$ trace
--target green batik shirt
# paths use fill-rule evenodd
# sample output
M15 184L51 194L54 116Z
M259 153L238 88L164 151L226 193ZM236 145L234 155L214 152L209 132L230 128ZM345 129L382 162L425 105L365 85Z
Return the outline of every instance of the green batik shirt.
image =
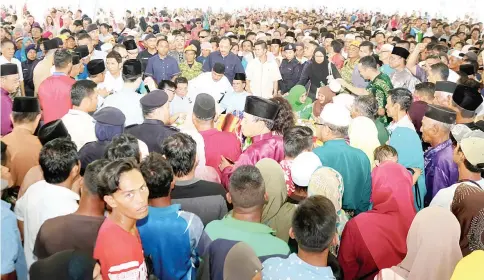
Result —
M351 84L352 82L352 74L356 65L359 63L359 59L358 59L353 62L351 62L348 58L344 63L344 64L340 72L342 78L347 82Z
M381 72L375 79L369 82L366 90L372 94L376 99L378 104L378 108L385 108L387 99L388 91L393 88L391 80L389 76ZM381 116L377 118L386 126L389 122L387 116Z
M185 77L188 80L194 79L195 78L202 73L202 64L198 62L195 61L191 67L185 62L179 64L180 74L181 77Z

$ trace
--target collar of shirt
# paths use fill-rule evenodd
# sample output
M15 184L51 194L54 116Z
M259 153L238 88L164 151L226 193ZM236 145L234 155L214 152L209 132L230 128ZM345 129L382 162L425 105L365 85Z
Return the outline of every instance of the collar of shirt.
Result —
M91 115L90 115L87 113L83 111L75 109L69 109L68 113L66 114L80 116L84 118L86 118L90 120L94 121L94 120Z
M193 184L201 180L197 178L192 178L194 179L184 180L177 180L175 184L175 185L180 186L185 186Z
M324 143L323 147L327 147L328 145L331 146L331 145L336 146L340 146L347 145L346 141L343 139L332 139L334 140L330 140L325 142Z
M152 119L145 119L143 123L146 124L162 125L164 125L164 122L160 120Z
M219 132L216 128L211 128L213 129L209 129L204 131L199 131L199 133L203 136L211 136Z
M311 265L305 262L304 260L300 259L296 253L291 253L293 254L289 255L288 259L291 263L293 262L301 266L306 267L317 270L318 276L322 276L331 277L328 279L335 279L333 274L332 270L330 266L323 267L319 267Z
M249 222L236 219L231 216L233 215L228 215L223 218L222 222L227 226L232 228L236 228L242 231L254 233L256 233L271 234L275 232L274 230L267 226L261 223Z
M397 122L392 122L387 128L388 131L390 132L394 131L397 127L405 127L410 129L415 130L415 128L408 115L408 114L401 119Z
M179 204L172 204L172 205L165 207L157 207L149 206L149 208L153 208L156 209L158 215L159 214L167 214L177 212L181 210L181 205Z
M65 73L61 72L55 72L55 70L52 74L52 76L67 76Z
M452 143L450 139L447 140L437 145L436 147L432 148L431 148L424 153L424 157L426 158L430 158L431 157L440 151L450 146Z
M263 140L265 140L269 139L273 137L273 132L270 132L263 134L252 137L253 144L259 142Z

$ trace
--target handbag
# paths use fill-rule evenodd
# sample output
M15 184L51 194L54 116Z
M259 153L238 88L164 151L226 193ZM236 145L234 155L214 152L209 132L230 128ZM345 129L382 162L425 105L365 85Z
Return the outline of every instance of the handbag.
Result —
M334 78L332 70L332 63L328 61L328 73L327 80L329 88L335 93L337 93L341 91L342 87L340 83Z

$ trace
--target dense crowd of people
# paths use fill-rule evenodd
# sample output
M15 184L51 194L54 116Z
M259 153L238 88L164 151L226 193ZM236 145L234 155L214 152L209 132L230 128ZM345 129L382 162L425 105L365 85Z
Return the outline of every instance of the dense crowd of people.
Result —
M483 23L468 18L451 22L421 14L405 15L358 12L338 13L319 10L246 9L230 15L199 10L142 9L134 12L127 10L122 22L100 10L94 20L80 10L50 9L43 20L34 18L25 7L22 15L2 6L0 36L1 41L1 273L2 279L204 279L210 280L293 279L375 279L478 280L484 276L484 144Z

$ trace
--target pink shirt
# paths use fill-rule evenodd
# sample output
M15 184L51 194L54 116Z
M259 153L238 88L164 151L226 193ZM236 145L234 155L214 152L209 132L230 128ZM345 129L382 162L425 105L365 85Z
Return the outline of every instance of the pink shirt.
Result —
M10 115L12 112L13 101L10 97L8 92L2 88L0 88L1 96L1 135L3 136L11 132L12 130L12 123L10 119Z
M219 175L221 174L219 167L221 160L222 155L230 160L234 162L238 159L242 152L241 149L241 144L237 138L234 133L224 132L219 131L214 128L209 130L199 132L202 136L204 140L205 145L205 149L206 165L212 167L216 169Z

